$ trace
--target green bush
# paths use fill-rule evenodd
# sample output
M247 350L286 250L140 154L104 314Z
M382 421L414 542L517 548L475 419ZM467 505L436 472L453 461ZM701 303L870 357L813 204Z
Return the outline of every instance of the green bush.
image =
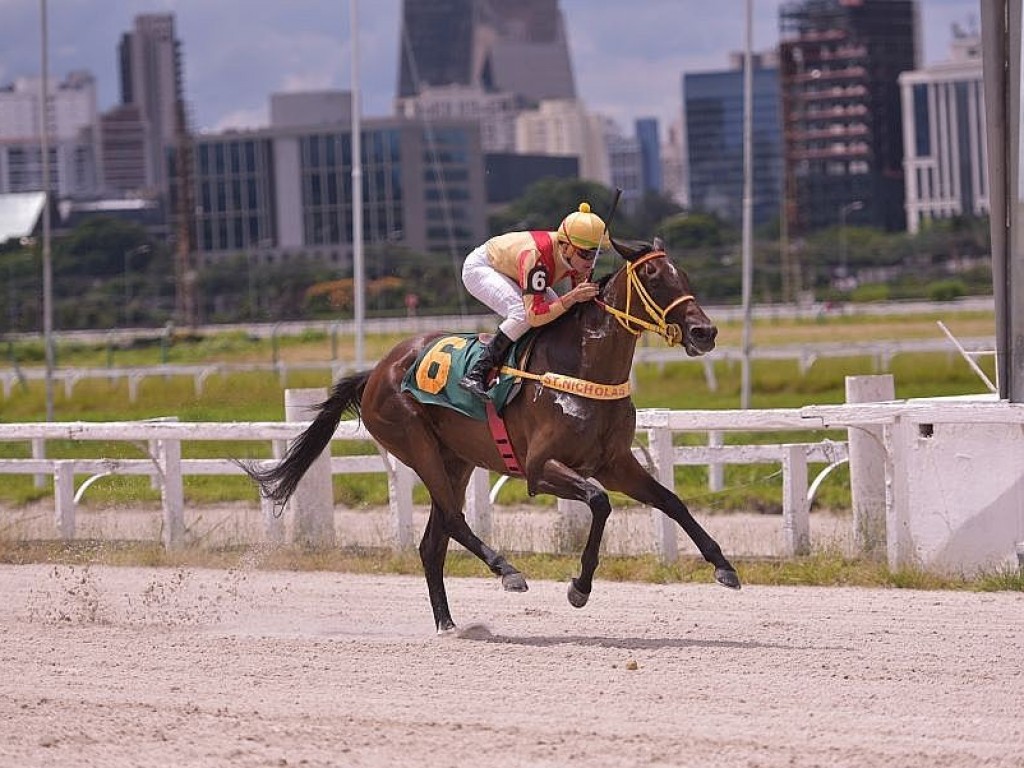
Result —
M874 284L862 284L852 291L850 297L850 301L862 303L884 301L891 299L891 290L888 284Z
M927 295L930 300L937 301L951 301L961 297L967 295L967 288L965 283L959 279L948 279L929 283L926 289Z

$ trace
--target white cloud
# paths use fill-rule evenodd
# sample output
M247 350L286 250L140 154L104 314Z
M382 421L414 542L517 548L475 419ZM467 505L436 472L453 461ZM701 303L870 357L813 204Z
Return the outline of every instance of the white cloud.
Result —
M207 130L214 133L230 130L242 130L263 128L269 125L269 120L266 107L262 109L243 110L236 110L225 114L212 126ZM208 129L200 128L204 131Z

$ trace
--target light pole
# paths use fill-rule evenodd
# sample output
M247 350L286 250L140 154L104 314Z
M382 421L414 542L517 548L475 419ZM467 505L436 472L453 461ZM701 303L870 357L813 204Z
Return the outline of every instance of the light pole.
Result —
M51 188L49 147L48 30L47 0L40 0L41 32L40 124L40 140L42 180L42 189L45 194L42 231L43 299L43 330L45 353L45 399L46 421L54 421L54 379L55 359L53 335L53 278L51 248L51 222L50 218Z
M753 181L753 146L752 142L753 108L752 40L753 30L753 0L745 0L745 33L743 107L743 181L742 204L742 294L743 319L741 373L741 409L750 408L752 385L751 359L752 343L752 313L753 247L752 221Z
M124 295L123 299L124 309L124 324L126 328L129 326L130 319L129 310L131 295L129 278L130 266L130 261L133 256L148 253L150 249L149 245L144 244L135 247L124 252L123 256L124 260L123 269L123 283Z
M857 200L839 207L839 254L840 258L839 275L842 279L847 276L847 254L846 231L846 217L851 212L863 209L864 205L863 201Z
M365 279L364 269L362 168L361 147L361 99L359 65L359 51L358 4L357 0L349 0L350 18L352 113L351 117L352 183L353 233L352 237L355 337L355 361L358 369L362 369L364 349Z

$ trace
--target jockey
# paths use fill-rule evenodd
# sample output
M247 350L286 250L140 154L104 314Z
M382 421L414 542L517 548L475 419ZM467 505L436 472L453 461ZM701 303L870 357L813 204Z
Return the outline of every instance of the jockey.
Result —
M504 318L476 364L458 383L463 388L485 401L490 370L500 365L512 344L530 329L550 322L564 314L575 303L591 300L596 296L598 288L590 279L598 249L609 243L605 222L591 211L588 203L582 202L578 210L566 216L556 231L519 231L495 236L471 252L464 262L462 276L465 286L472 295ZM571 289L560 296L551 287L567 277L571 282Z

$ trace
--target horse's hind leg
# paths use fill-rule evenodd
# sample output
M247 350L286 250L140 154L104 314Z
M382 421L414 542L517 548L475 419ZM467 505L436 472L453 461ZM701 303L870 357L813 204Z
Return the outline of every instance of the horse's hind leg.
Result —
M494 574L501 577L503 586L508 591L526 591L528 587L523 575L501 555L486 544L471 530L462 512L466 489L473 466L441 448L425 456L418 456L412 466L426 486L431 497L431 510L419 549L437 632L446 632L456 627L449 609L443 575L449 539L453 539L485 563Z
M522 592L527 591L528 586L522 574L501 554L482 541L472 530L465 518L463 510L466 488L474 467L446 451L445 464L452 482L454 494L453 502L444 518L447 532L453 539L481 560L494 574L502 579L502 585L506 591Z
M443 573L449 538L445 532L441 519L441 513L436 503L432 503L427 523L419 547L420 558L423 567L436 629L439 633L449 631L455 627L449 607L443 579Z

